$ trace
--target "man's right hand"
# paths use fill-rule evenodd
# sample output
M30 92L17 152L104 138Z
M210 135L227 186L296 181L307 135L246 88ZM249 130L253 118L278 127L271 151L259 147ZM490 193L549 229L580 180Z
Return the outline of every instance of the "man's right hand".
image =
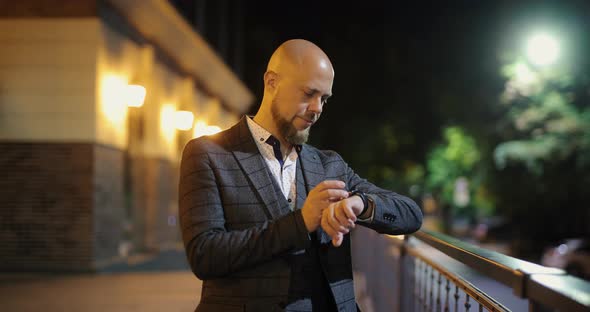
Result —
M344 189L346 184L342 181L336 180L325 180L319 184L310 191L302 208L302 215L307 229L310 233L316 230L320 225L323 210L327 208L330 204L330 203L338 201L348 197L349 193Z

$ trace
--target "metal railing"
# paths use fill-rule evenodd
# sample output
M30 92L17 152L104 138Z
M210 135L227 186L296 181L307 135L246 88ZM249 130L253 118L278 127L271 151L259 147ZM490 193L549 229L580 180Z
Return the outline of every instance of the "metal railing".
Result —
M545 311L590 311L590 282L566 274L563 270L545 267L475 246L437 232L423 230L411 236L401 237L391 236L394 248L398 248L399 263L397 296L398 311L512 311L502 303L501 299L473 284L465 275L482 276L512 291L516 298L527 301L525 310L532 312ZM465 269L453 264L454 260L470 268L474 274L465 274ZM440 253L446 254L451 261L444 260Z

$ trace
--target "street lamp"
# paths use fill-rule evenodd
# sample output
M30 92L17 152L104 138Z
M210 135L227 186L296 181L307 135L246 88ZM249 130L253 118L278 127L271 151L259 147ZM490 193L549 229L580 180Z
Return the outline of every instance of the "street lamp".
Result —
M534 64L538 66L542 66L549 65L555 62L559 56L559 44L557 40L551 36L543 33L539 33L530 38L527 43L526 49L526 53L530 61Z

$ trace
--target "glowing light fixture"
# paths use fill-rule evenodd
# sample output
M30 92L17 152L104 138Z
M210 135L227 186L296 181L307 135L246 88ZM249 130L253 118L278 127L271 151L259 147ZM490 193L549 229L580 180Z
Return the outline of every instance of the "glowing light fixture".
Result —
M175 114L175 125L176 129L181 130L189 130L194 127L193 126L194 116L192 112L188 111L176 111Z
M139 107L143 106L146 94L146 88L140 85L127 85L125 92L125 101L128 107Z
M527 43L526 52L528 57L533 64L540 66L549 65L555 62L559 55L559 44L556 39L551 36L547 34L537 34L531 37Z
M114 73L107 72L101 76L99 89L100 95L99 103L100 102L102 115L108 123L112 125L116 129L121 129L125 126L125 122L127 114L127 108L124 103L123 100L127 84L127 80L124 76Z
M211 126L202 121L197 121L194 127L193 134L193 138L197 138L204 135L213 135L221 131L221 128L217 126Z

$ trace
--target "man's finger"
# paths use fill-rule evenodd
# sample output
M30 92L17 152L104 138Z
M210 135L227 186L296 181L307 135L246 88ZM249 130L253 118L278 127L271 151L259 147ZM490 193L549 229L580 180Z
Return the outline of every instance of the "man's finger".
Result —
M328 221L330 217L329 210L331 209L325 209L324 212L322 216L321 225L324 231L331 237L332 237L332 242L335 247L339 247L341 245L343 238L343 234L337 231L331 226L329 221Z
M333 216L330 217L329 216L327 221L330 226L337 232L344 233L348 233L349 231L348 227L347 226L346 227L347 223L342 224Z
M321 191L320 192L321 196L327 198L348 198L349 194L348 192L344 190L336 189L330 188L332 189L325 189Z
M315 187L314 189L318 189L316 190L321 191L327 189L342 189L346 186L344 182L339 180L324 180Z
M322 216L321 225L321 226L326 233L331 237L334 237L337 233L338 232L334 229L332 227L329 223L328 220L327 216L325 214Z
M342 208L343 212L346 214L347 218L352 220L353 222L357 220L357 216L355 215L353 210L352 209L349 205L346 205L342 204L343 207Z
M339 233L338 232L337 236L332 239L332 242L333 246L338 247L342 244L343 238L343 234Z
M345 226L343 226L334 218L333 213L334 207L330 207L329 209L324 210L322 217L322 226L331 237L338 234L339 233L347 234L350 230Z
M343 206L345 205L339 204L335 207L335 211L334 213L335 217L339 223L341 225L347 227L350 225L349 220L349 218L346 213L346 207Z

